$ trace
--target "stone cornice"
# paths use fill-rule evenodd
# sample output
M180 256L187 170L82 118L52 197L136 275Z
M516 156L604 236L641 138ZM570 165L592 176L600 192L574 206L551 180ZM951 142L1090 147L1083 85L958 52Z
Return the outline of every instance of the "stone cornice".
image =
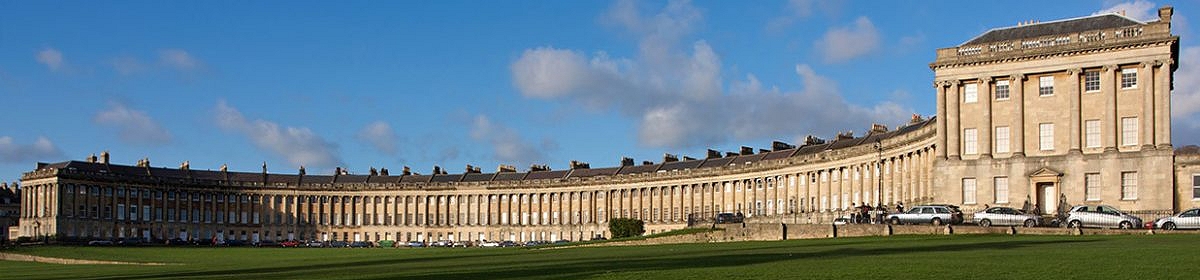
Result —
M1081 55L1130 49L1151 47L1177 44L1179 37L1177 36L1163 38L1155 38L1132 42L1119 45L1101 45L1082 48L1075 46L1065 46L1058 48L1049 48L1042 50L1027 53L1021 52L1016 52L1012 55L994 56L988 56L984 57L959 59L942 62L929 63L929 68L935 71L943 69L1008 63L1062 57Z

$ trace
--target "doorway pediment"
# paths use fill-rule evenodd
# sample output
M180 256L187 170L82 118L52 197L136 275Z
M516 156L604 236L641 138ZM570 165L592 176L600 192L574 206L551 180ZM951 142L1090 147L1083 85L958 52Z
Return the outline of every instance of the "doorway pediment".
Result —
M1047 167L1043 167L1029 174L1028 173L1028 177L1033 178L1037 177L1044 178L1053 178L1062 177L1063 173L1053 169Z

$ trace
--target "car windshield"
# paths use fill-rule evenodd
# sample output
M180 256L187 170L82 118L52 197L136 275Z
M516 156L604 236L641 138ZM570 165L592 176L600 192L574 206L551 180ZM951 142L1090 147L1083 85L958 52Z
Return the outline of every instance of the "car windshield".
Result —
M1003 208L996 207L987 210L986 213L996 214L1000 214L1003 213Z
M1096 212L1099 212L1109 214L1118 214L1122 213L1118 210L1110 206L1105 206L1104 205L1097 207L1098 211Z
M940 208L935 208L937 213L941 214L945 214L950 213L950 210L947 208L942 208L938 207Z

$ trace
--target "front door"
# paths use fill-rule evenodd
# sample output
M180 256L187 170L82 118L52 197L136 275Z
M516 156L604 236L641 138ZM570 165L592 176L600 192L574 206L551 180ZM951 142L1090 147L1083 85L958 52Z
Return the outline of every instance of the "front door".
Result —
M1037 204L1038 212L1035 214L1054 214L1057 206L1057 194L1054 183L1045 182L1037 183L1038 195Z

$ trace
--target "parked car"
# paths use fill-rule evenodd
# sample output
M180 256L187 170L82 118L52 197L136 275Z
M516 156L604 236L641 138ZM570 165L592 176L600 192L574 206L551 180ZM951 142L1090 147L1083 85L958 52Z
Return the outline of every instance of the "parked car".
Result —
M122 246L138 246L143 244L144 240L140 238L124 238L117 241L116 244Z
M316 248L320 248L325 246L326 245L322 242L317 240L312 240L305 243L305 247Z
M608 239L602 236L598 235L590 239L593 241L606 240Z
M1134 228L1135 225L1142 225L1142 219L1123 212L1114 207L1106 205L1090 206L1086 205L1074 206L1070 211L1067 218L1067 226L1073 228L1084 227L1107 228L1118 228L1127 229Z
M369 242L363 241L354 241L356 242L351 242L348 247L355 248L368 248L373 247L373 244Z
M846 217L840 217L835 219L834 219L832 223L834 225L845 225L850 223L851 221L851 219Z
M198 239L192 240L192 245L199 246L212 246L215 244L213 239L205 238L202 238Z
M717 224L736 223L742 223L744 220L744 215L741 213L718 213L715 219Z
M298 247L302 244L298 241L294 240L288 240L280 243L280 246L283 247Z
M327 243L328 247L335 248L344 248L349 246L349 243L345 241L333 241L331 242Z
M410 241L412 242L408 242L407 245L409 247L419 248L420 247L426 247L425 243L424 243L420 241Z
M961 212L957 213L950 207L943 205L924 205L913 207L906 212L887 215L886 219L893 224L922 224L926 223L936 225L942 225L948 223L953 224L957 224L962 222Z
M1032 227L1040 225L1041 216L1025 213L1020 210L1009 207L992 207L976 213L973 216L973 222L978 225L984 227L988 227L993 225L1002 226L1019 226Z
M1200 229L1200 208L1194 208L1192 209L1186 210L1176 215L1156 219L1152 224L1152 228L1158 228L1167 230L1184 229Z
M484 241L478 244L481 247L500 247L500 243L499 242L491 241Z
M558 244L558 245L570 243L570 241L569 240L561 239L553 242L553 244Z
M253 246L258 247L277 247L278 245L279 244L274 241L270 240L261 240L253 243Z
M180 238L173 238L166 241L165 242L166 245L171 246L178 246L189 245L190 243Z
M511 241L503 241L499 243L500 248L501 247L516 247L519 245L515 242Z
M235 247L244 246L246 245L245 241L239 240L226 240L225 242L225 246Z
M86 243L90 246L110 246L115 244L111 240L107 240L93 240Z

